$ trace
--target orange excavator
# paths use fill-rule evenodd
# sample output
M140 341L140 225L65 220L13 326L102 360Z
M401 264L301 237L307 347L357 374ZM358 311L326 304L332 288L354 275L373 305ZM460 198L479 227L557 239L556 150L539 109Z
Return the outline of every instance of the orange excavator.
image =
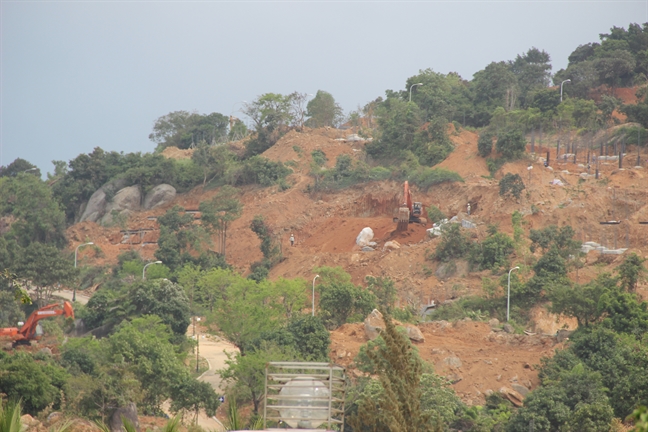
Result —
M423 206L421 202L413 202L411 191L410 192L408 181L404 181L404 190L403 203L398 210L398 216L393 218L397 225L397 231L407 231L409 223L419 223L425 225L427 224L427 219L423 217Z
M23 344L28 345L30 341L39 339L42 334L38 329L38 322L43 319L61 315L68 317L74 318L74 312L71 303L65 301L62 306L56 303L45 306L33 312L21 328L0 328L0 337L4 336L8 336L12 338L14 346Z

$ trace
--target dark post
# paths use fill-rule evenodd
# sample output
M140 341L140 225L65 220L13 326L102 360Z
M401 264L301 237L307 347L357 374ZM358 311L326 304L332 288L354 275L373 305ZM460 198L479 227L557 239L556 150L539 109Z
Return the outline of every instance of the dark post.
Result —
M621 169L623 165L622 166L623 162L623 153L621 152L619 152L619 168Z
M534 145L535 143L535 129L532 129L531 138L531 153L534 153L535 151Z
M550 164L550 151L547 151L546 156L546 165L544 165L548 167Z

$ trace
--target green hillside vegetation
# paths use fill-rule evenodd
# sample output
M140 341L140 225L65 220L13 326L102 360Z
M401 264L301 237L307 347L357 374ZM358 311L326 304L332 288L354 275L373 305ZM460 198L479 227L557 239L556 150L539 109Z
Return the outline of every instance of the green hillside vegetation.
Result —
M250 223L261 242L263 260L253 265L247 278L233 270L227 262L227 226L242 215L241 187L289 189L290 167L261 156L289 131L303 131L305 127L337 127L344 123L358 128L361 135L373 138L359 157L339 156L333 168L325 169L326 154L314 151L309 191L332 191L384 180L407 180L422 191L441 183L464 181L457 173L436 166L454 151L447 125L479 131L479 153L494 174L504 162L524 157L528 134L568 131L590 133L615 125L615 108L636 125L616 132L627 137L627 143L644 145L648 130L648 22L610 30L597 41L574 48L567 68L553 73L549 53L534 47L510 60L490 62L469 81L454 73L442 74L428 68L405 80L403 90L390 90L345 118L331 93L321 90L309 102L306 94L262 94L241 109L251 122L250 127L221 113L200 114L177 110L157 119L149 137L156 146L151 153L121 153L97 148L68 162L54 161L54 172L44 182L37 167L20 158L0 170L0 326L12 326L46 303L58 286L99 287L86 306L75 305L77 316L96 337L68 338L57 354L0 351L0 406L0 424L10 423L16 410L45 417L52 410L104 422L116 408L134 401L142 413L161 416L165 400L174 414L215 413L220 400L212 387L195 379L189 357L196 343L185 335L192 316L201 315L241 352L230 357L220 375L231 385L228 400L252 406L250 425L260 416L265 364L269 361L329 361L330 331L346 323L361 322L376 306L385 312L387 327L382 336L364 346L355 363L368 374L349 380L346 431L527 431L531 423L535 431L609 431L614 423L632 415L645 426L645 407L648 403L648 304L639 300L634 289L647 272L642 257L630 254L615 271L582 285L568 279L568 270L579 265L579 244L571 227L550 226L523 236L520 213L513 214L514 238L490 226L487 237L478 242L456 224L447 225L438 246L426 259L442 262L451 273L460 259L468 262L470 271L491 271L484 279L485 297L468 297L434 310L427 319L505 319L506 311L497 287L507 285L506 271L518 256L530 257L511 278L512 324L518 329L529 321L529 310L538 304L577 319L579 326L568 344L552 358L544 359L540 370L541 386L529 394L521 408L516 408L497 393L487 397L485 406L466 406L389 319L416 322L419 311L395 307L395 283L388 278L367 278L365 287L356 285L342 268L319 267L317 316L310 316L310 282L300 278L268 280L269 270L283 259L261 214ZM114 266L76 268L65 230L79 220L84 205L96 190L119 180L147 191L164 182L185 193L196 187L220 189L213 199L200 204L200 223L177 206L159 217L160 235L155 257L163 263L147 269L146 281L142 277L145 261L133 251L121 255ZM501 196L519 197L526 186L518 174L506 174L499 183ZM620 87L637 87L638 104L624 105L614 95ZM173 160L160 154L170 146L194 150L191 159ZM61 340L70 323L58 318L47 326ZM21 288L28 285L35 292L32 305ZM430 207L431 220L442 218L441 210Z

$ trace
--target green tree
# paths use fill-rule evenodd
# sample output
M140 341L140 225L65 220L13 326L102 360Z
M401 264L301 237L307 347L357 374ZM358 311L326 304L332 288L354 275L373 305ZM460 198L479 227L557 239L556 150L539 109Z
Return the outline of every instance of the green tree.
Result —
M218 243L220 252L225 259L226 256L226 248L227 230L231 222L237 219L241 216L243 210L243 206L240 201L236 198L237 190L229 186L223 186L217 194L209 201L202 201L199 207L201 214L201 224L207 227L207 230L218 232Z
M575 232L569 224L559 228L555 225L551 225L543 229L539 230L530 229L529 239L532 243L529 248L533 253L539 246L543 252L555 247L561 256L566 259L571 255L575 255L581 247L581 242L573 239Z
M314 98L308 102L306 115L310 117L306 122L307 126L316 128L319 127L327 127L325 126L335 127L339 124L343 116L342 108L335 101L335 100L331 94L319 89Z
M499 232L495 229L490 232L488 237L478 245L476 245L472 248L469 259L472 264L478 266L480 270L487 269L497 269L501 267L508 268L508 257L514 252L514 242L509 236L503 233Z
M53 361L45 359L37 359L30 353L18 351L11 354L0 353L0 388L9 400L21 400L26 413L35 415L51 404L55 409L60 407L61 397L67 390L67 375L64 369L57 365Z
M31 243L21 254L18 258L14 266L16 274L22 279L28 280L36 293L36 300L42 307L50 299L53 291L57 289L59 285L66 286L74 282L77 272L70 257L64 256L56 247L47 244Z
M246 142L246 152L247 156L251 156L258 155L274 145L279 139L288 129L294 118L292 111L292 97L273 93L267 93L258 97L252 102L246 103L242 111L246 115L251 119L255 127L256 132L256 136Z
M34 165L27 161L21 158L17 158L10 164L6 166L0 166L0 177L13 177L17 176L22 173L33 175L38 178L42 177L41 176L40 170Z
M228 358L225 362L227 367L218 371L222 379L230 385L230 391L234 391L237 396L245 401L252 401L254 413L258 414L260 404L264 396L265 374L265 368L268 362L273 361L295 361L299 359L295 351L290 348L278 346L266 343L259 348L247 353L233 353L225 352Z
M329 361L329 357L330 335L323 322L319 317L308 315L304 315L293 319L288 323L287 330L293 335L294 345L298 353L300 358L311 361L317 361L324 362Z
M201 141L212 144L222 141L226 135L229 122L228 117L218 113L213 113L204 115L196 112L178 111L174 111L157 119L153 127L153 132L149 135L149 139L158 144L157 150L161 150L170 146L174 146L182 149L186 149L194 146Z
M478 151L479 155L485 158L491 154L493 147L493 135L487 132L483 132L485 133L480 134L478 141Z
M520 93L520 105L524 107L528 106L529 95L535 90L546 88L550 82L551 72L550 54L533 47L522 55L517 55L515 60L509 63L512 72L517 79L517 83Z
M638 283L646 271L645 267L642 265L646 260L635 253L631 253L630 255L626 256L621 265L617 269L619 273L619 278L623 289L629 292L635 292Z
M318 287L320 294L319 308L322 318L329 329L336 328L343 324L352 320L361 320L375 308L376 302L375 296L369 291L356 286L351 281L351 276L339 267L321 267L313 270L322 276Z
M349 419L349 423L354 430L362 430L375 424L378 418L391 432L401 432L438 431L442 430L441 426L432 422L433 412L424 412L421 407L422 389L420 385L423 368L420 359L413 354L411 345L405 336L398 332L390 317L385 315L385 331L381 333L385 341L385 348L367 351L367 355L376 368L378 377L383 390L382 398L364 398L358 404L358 413Z
M518 158L526 151L526 138L521 130L517 129L511 129L497 136L496 149L504 159L513 159Z
M214 269L205 275L218 289L213 311L209 318L215 323L226 338L240 349L243 356L249 342L259 337L262 333L282 326L287 320L282 311L282 307L277 296L273 295L271 283L258 283L253 280L245 279L226 270Z
M499 182L499 192L500 196L506 196L510 194L516 198L520 198L521 193L525 188L524 184L519 174L506 173Z
M378 307L382 310L386 311L389 314L391 314L396 298L396 294L397 292L393 281L388 277L380 277L366 276L365 279L367 283L367 289L375 295Z
M471 243L461 230L460 224L450 223L442 226L442 231L441 242L438 244L433 256L435 260L446 262L450 261L450 260L464 257L470 250L472 246Z

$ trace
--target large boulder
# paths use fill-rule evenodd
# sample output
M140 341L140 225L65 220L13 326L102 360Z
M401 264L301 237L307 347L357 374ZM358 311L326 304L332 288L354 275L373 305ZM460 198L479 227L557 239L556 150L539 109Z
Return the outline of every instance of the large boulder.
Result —
M147 193L144 199L143 207L146 211L166 204L172 202L176 195L176 190L173 186L166 184L160 184Z
M375 340L385 328L383 316L377 309L374 309L367 317L364 321L365 332L367 336L370 340Z
M136 211L141 209L141 193L139 185L135 185L120 189L106 206L104 215L100 222L103 224L111 224L113 212L121 213L126 210L131 211Z
M408 338L414 342L423 342L425 341L424 336L419 328L415 326L411 325L407 325L405 326Z
M81 222L85 221L96 222L103 217L106 212L106 207L108 200L107 196L114 195L119 190L125 187L127 183L125 179L117 179L107 183L93 193L89 200L85 205L79 221Z
M122 417L132 424L139 431L139 422L136 405L131 402L127 406L118 408L112 415L110 418L109 425L111 432L122 432L125 430L123 426Z
M106 195L103 189L101 188L96 191L93 194L85 207L85 209L81 215L80 222L88 221L95 222L100 219L103 215L105 211L106 201Z

